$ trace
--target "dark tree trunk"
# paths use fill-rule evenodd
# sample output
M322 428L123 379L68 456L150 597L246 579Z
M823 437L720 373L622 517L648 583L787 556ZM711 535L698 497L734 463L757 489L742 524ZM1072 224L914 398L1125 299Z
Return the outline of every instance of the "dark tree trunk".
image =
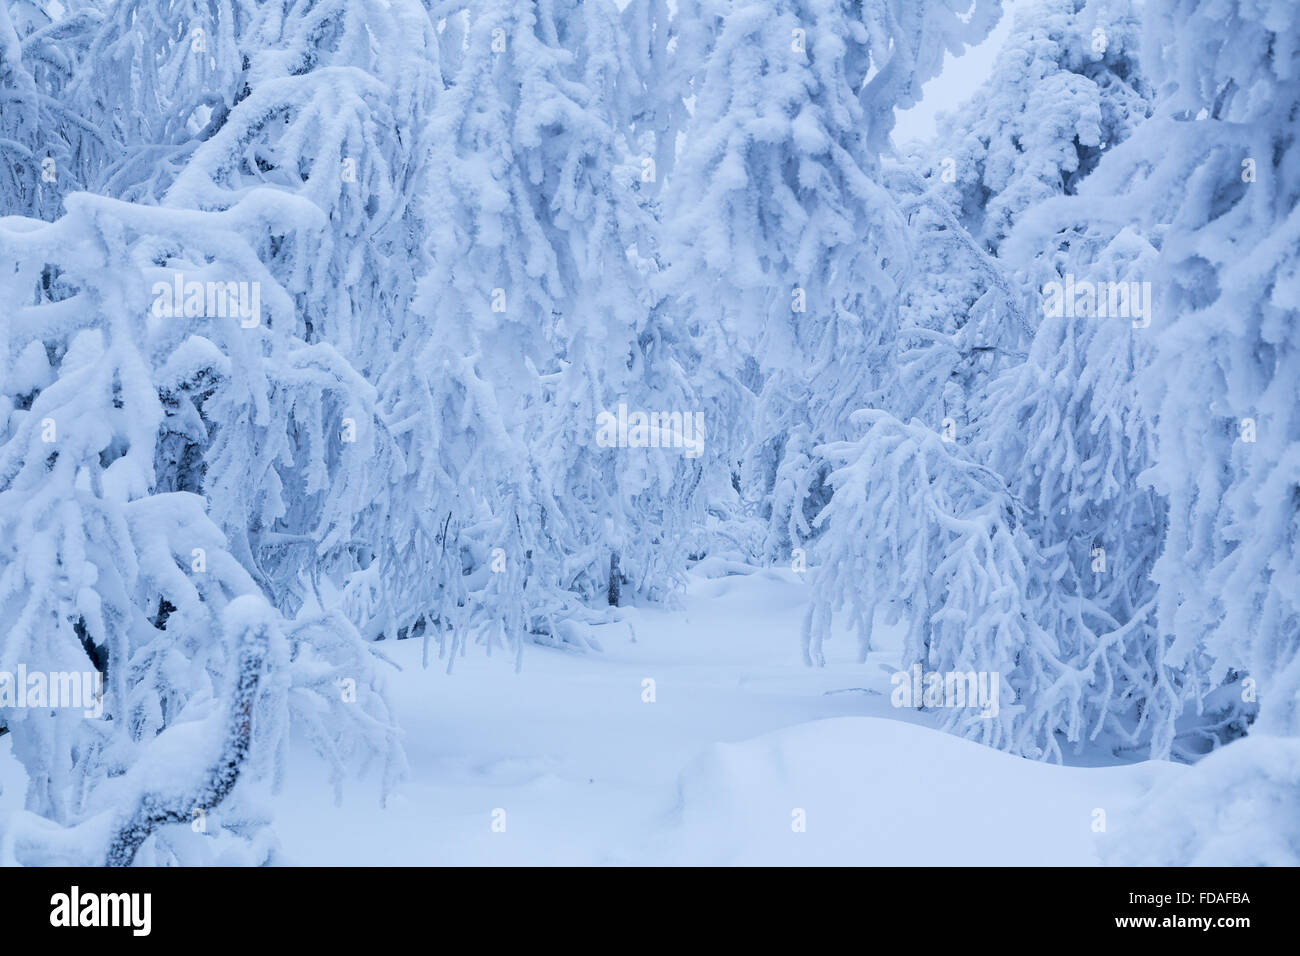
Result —
M106 866L130 866L138 850L154 831L165 825L191 822L194 808L210 810L224 800L239 779L251 743L253 710L270 644L270 636L262 624L247 629L240 639L237 682L226 721L223 747L204 777L184 795L166 797L146 792L132 816L120 825L108 847Z
M608 591L608 602L610 606L619 606L621 594L621 574L619 568L619 555L617 551L611 552Z

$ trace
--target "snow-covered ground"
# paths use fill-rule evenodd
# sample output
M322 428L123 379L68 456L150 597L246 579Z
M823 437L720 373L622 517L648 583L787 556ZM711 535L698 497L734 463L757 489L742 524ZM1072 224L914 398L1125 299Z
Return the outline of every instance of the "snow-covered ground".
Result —
M375 778L350 781L338 806L322 765L304 745L293 756L284 791L272 798L285 861L296 864L878 864L1087 865L1159 777L1185 772L1177 765L1145 763L1101 767L1102 754L1084 752L1076 766L1045 765L1013 757L937 730L933 714L892 707L887 666L897 655L886 645L859 664L854 641L844 635L829 643L826 668L807 668L801 661L798 641L807 587L793 572L759 571L713 578L696 575L678 610L626 609L630 622L596 628L600 653L528 647L519 673L510 656L470 649L449 674L433 652L425 670L421 640L384 644L384 652L403 668L388 678L411 772L382 808ZM21 806L25 778L6 737L0 739L0 810ZM1105 812L1106 831L1094 830L1097 809Z
M275 798L278 831L288 861L300 864L1059 864L1096 864L1098 849L1158 776L1185 772L1172 764L1054 767L1019 759L933 729L933 715L892 708L886 663L896 659L887 647L858 664L855 643L845 636L830 643L824 670L802 665L798 640L806 587L793 573L762 571L746 576L694 579L679 611L632 610L636 642L624 623L596 629L604 651L582 654L530 646L519 674L508 657L469 652L449 675L436 662L425 671L419 640L384 645L403 670L389 678L412 773L381 810L375 780L353 781L337 807L323 769L304 749L294 757L285 790ZM1106 813L1107 832L1093 831L1098 808ZM645 702L647 679L653 680L654 703Z
M425 670L421 640L384 644L384 652L403 668L389 679L411 775L381 808L376 779L351 780L337 806L323 766L304 745L294 754L284 791L272 798L285 861L296 864L888 864L1065 865L1097 863L1097 852L1159 777L1186 772L1178 765L1143 763L1102 767L1103 755L1085 752L1074 766L1045 765L1017 758L936 730L934 714L892 707L887 665L897 658L887 645L859 664L854 641L843 635L829 643L826 668L804 667L798 641L807 587L793 572L759 571L714 578L695 576L679 610L626 609L630 622L596 628L601 653L528 647L519 673L510 656L470 649L449 675L434 651ZM25 780L5 736L0 739L0 810L21 806ZM1105 812L1106 831L1094 830L1097 809Z

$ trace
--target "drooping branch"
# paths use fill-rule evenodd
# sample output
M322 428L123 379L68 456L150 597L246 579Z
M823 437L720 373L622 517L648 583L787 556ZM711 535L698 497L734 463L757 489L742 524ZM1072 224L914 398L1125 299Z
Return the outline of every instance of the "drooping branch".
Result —
M146 792L132 817L115 833L107 852L106 866L130 866L139 849L154 832L166 824L190 822L195 808L210 810L226 799L238 781L251 745L253 709L269 651L273 625L268 618L253 621L245 620L236 624L242 631L239 641L237 683L226 720L221 753L197 786L180 794L166 795Z

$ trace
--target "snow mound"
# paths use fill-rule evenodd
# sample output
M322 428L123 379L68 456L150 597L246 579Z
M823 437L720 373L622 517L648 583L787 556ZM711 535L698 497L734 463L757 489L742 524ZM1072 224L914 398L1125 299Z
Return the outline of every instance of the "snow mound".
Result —
M890 719L845 717L808 722L742 742L713 745L681 773L670 852L673 863L716 863L746 865L1094 865L1112 836L1103 829L1108 814L1123 816L1148 777L1180 776L1186 768L1169 764L1139 764L1105 769L1065 767L1021 759L939 731Z
M1187 771L1156 787L1118 833L1113 851L1104 857L1106 863L1154 866L1300 866L1300 740L1252 734L1212 753Z

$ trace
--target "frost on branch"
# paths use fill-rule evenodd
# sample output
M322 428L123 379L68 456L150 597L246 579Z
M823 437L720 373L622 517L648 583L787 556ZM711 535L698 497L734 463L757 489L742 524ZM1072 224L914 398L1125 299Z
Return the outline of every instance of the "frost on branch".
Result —
M860 440L825 446L821 451L836 467L829 477L835 493L816 521L826 527L812 577L813 601L804 627L806 661L824 664L823 646L835 614L844 612L857 635L862 659L871 648L873 631L880 625L903 628L902 667L920 664L925 672L982 672L1001 686L999 713L988 716L969 706L943 713L944 726L990 745L1032 757L1061 759L1058 733L1073 742L1095 729L1093 627L1102 617L1085 599L1061 600L1052 586L1060 561L1037 549L1023 528L1023 509L994 472L959 456L936 433L915 423L905 425L882 411L860 411L853 420L866 430Z

